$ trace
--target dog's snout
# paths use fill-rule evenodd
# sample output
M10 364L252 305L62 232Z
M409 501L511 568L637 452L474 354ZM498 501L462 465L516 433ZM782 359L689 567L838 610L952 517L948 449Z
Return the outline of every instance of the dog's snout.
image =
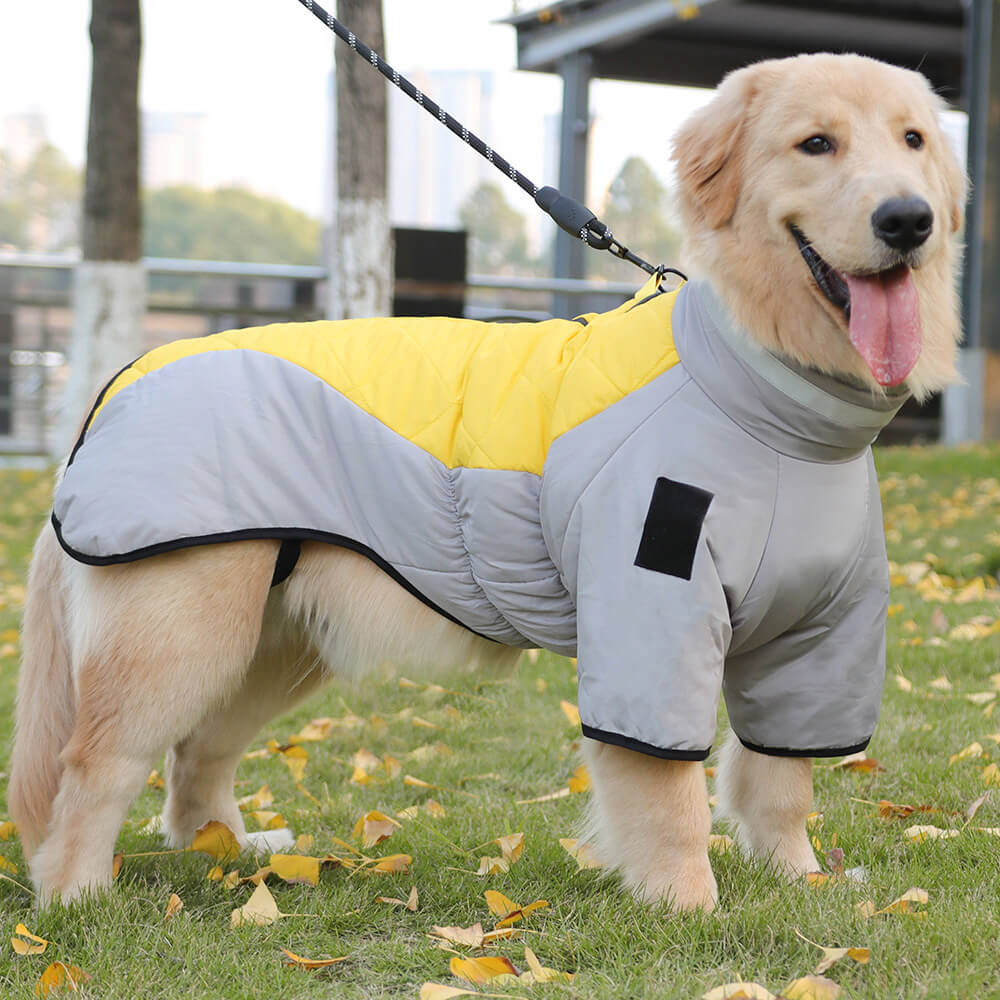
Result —
M930 206L922 197L906 197L887 199L871 215L871 224L877 237L892 248L904 252L912 251L924 243L933 229L933 212Z

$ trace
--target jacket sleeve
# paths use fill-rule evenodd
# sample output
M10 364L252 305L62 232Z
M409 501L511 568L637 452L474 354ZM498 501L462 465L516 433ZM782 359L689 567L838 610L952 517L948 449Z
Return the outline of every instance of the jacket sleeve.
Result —
M580 497L569 528L579 552L576 574L578 633L579 706L585 736L663 758L700 761L708 755L714 737L724 661L732 633L727 602L710 546L713 520L712 494L697 485L633 471L624 478L611 462Z

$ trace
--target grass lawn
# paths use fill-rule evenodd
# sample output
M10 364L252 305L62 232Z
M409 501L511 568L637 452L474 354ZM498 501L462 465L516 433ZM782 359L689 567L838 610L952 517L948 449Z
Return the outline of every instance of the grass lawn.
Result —
M578 734L559 705L575 701L573 665L549 654L523 657L516 675L502 680L454 676L412 686L397 674L356 689L335 689L260 735L255 748L284 743L315 716L335 719L325 739L302 744L308 756L300 783L280 752L253 757L240 768L237 795L248 795L268 784L278 810L296 833L313 835L309 854L353 856L334 837L360 848L351 831L359 817L373 809L392 815L436 799L445 815L419 810L366 855L411 854L409 873L377 874L357 868L324 868L317 887L267 880L284 918L268 926L230 927L230 912L248 901L253 886L226 887L205 877L216 862L198 853L128 857L113 889L71 909L35 913L16 836L0 842L0 853L11 865L0 885L0 998L31 997L42 971L54 960L78 966L92 977L80 995L104 998L417 998L424 982L466 986L449 972L450 955L427 937L434 925L495 925L483 890L498 890L519 904L548 900L519 924L525 932L477 954L504 955L523 971L527 944L546 967L575 973L572 983L499 982L476 988L493 995L590 998L698 998L715 986L741 979L762 984L775 994L817 966L821 946L870 948L868 965L844 958L825 973L851 998L1000 998L1000 836L977 828L1000 827L1000 787L991 791L970 822L965 812L988 787L991 757L1000 760L1000 632L990 631L1000 612L995 574L1000 566L1000 447L962 450L884 450L879 455L890 557L895 565L883 717L868 753L885 769L816 768L819 854L840 847L846 869L863 868L862 882L840 876L820 885L786 885L733 851L713 856L722 898L713 915L676 916L642 907L594 870L580 870L558 840L574 836L587 796L575 793L531 805L516 802L564 789L575 768ZM0 768L6 771L18 659L18 625L29 549L49 501L48 476L10 469L0 472ZM146 824L160 810L164 791L151 785L134 806L117 848L126 855L160 851L160 842ZM501 854L494 837L525 834L523 855L504 873L476 876L480 856ZM923 912L864 917L858 903L884 907L913 886L929 893ZM43 955L17 956L8 942L19 922L51 942ZM283 965L281 948L313 958L346 956L345 961L318 972ZM957 836L915 842L903 832L916 823L960 832ZM934 808L896 819L879 817L878 801ZM417 912L376 900L378 896L405 898L414 885L420 894ZM252 875L257 862L246 856L224 867ZM170 921L163 918L172 892L185 904ZM5 815L6 775L0 772L0 823ZM952 763L949 758L976 742L982 748Z

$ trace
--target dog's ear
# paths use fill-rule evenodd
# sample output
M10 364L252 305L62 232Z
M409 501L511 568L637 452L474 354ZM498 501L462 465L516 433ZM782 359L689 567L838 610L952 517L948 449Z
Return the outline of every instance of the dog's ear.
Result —
M965 211L969 185L968 180L960 165L956 156L952 154L951 150L947 149L943 158L944 162L942 168L947 194L950 205L950 220L952 233L957 233L961 228L964 221Z
M731 73L722 81L713 100L689 118L677 133L673 143L673 158L677 165L677 175L682 198L701 215L710 228L720 228L730 220L735 209L740 190L743 170L743 140L751 105L759 84L759 66L750 66Z

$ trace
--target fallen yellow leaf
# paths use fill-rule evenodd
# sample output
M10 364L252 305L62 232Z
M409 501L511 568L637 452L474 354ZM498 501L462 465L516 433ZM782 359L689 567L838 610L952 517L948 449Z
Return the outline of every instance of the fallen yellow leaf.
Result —
M523 852L525 834L522 832L516 833L497 838L493 842L499 845L503 857L509 860L511 864L515 863L521 856Z
M572 838L560 838L559 843L577 863L579 870L604 868L603 864L597 856L594 846L586 841L582 843Z
M231 926L235 927L247 924L262 926L270 925L282 917L287 916L279 911L276 902L267 887L266 883L262 881L256 888L248 900L243 906L233 910L231 914Z
M10 839L16 835L16 825L11 821L7 821L0 823L0 840L5 841Z
M480 985L488 982L492 979L502 975L517 975L517 971L509 959L501 956L486 956L479 958L463 958L455 955L450 961L449 966L451 973L457 977L463 978L476 985Z
M787 985L782 991L781 996L782 1000L836 1000L842 991L840 986L826 977L815 975L810 975L795 980Z
M257 792L251 795L245 796L237 800L237 804L240 809L246 811L255 811L264 809L273 803L273 794L267 784L260 787Z
M419 996L420 1000L452 1000L452 998L467 996L477 996L482 995L476 991L463 989L435 983L431 982L426 982L421 987Z
M412 856L405 854L396 854L384 857L370 869L382 873L394 873L396 872L407 873L412 862Z
M960 831L953 829L945 829L930 825L914 825L904 830L904 835L917 844L926 840L943 839L949 839L959 836Z
M303 780L304 773L308 759L308 753L301 745L293 745L279 751L280 755L282 761L292 774L294 781L299 782Z
M533 982L538 983L561 982L572 982L574 977L571 973L560 971L542 966L531 948L525 946L525 959L530 971ZM526 980L528 976L522 975L522 980Z
M285 955L284 964L306 970L314 970L328 967L337 964L346 960L347 956L323 959L311 959L300 956L284 948L280 948L281 952Z
M360 817L353 830L353 836L362 841L362 846L366 848L373 846L390 837L396 828L402 827L400 823L394 819L378 811L373 810Z
M983 756L983 746L977 741L976 741L949 757L949 766L960 760L974 758L979 758Z
M18 871L17 865L2 855L0 855L0 871L6 871L16 875Z
M481 947L484 942L484 931L481 923L477 923L467 928L455 926L432 926L433 937L449 943L476 948Z
M708 840L708 847L709 851L715 851L719 853L727 853L733 848L734 844L733 838L724 834L710 834Z
M914 887L908 890L901 896L882 909L873 911L873 915L904 913L909 913L919 916L925 916L922 912L914 911L913 906L918 905L924 905L928 903L929 896L926 890Z
M571 725L577 727L581 725L581 720L578 708L576 705L566 700L560 701L560 707L567 719Z
M270 854L269 867L279 878L290 883L299 883L314 886L318 884L320 872L320 858L300 855Z
M164 921L168 921L183 909L184 904L178 894L172 893L169 898L166 910L164 916Z
M717 987L702 995L701 1000L776 1000L775 996L762 986L756 983L734 982Z
M189 849L208 854L216 860L223 863L235 859L240 853L240 846L233 832L222 822L214 820L197 829Z
M300 732L289 737L289 743L297 743L313 741L320 741L326 739L334 724L333 718L324 717L311 720Z
M386 897L380 896L376 897L376 902L384 903L403 907L412 912L416 912L418 908L418 892L416 886L412 886L408 898L405 900L393 897Z
M14 935L11 939L12 947L16 954L23 956L41 954L46 950L49 941L31 933L23 923L18 923L15 928Z
M590 790L591 786L591 779L588 771L585 765L580 765L574 771L568 782L568 788L571 793L581 793Z
M91 977L80 968L60 962L54 962L45 969L35 986L35 997L46 997L62 990L73 992L78 990L78 985L87 982Z

